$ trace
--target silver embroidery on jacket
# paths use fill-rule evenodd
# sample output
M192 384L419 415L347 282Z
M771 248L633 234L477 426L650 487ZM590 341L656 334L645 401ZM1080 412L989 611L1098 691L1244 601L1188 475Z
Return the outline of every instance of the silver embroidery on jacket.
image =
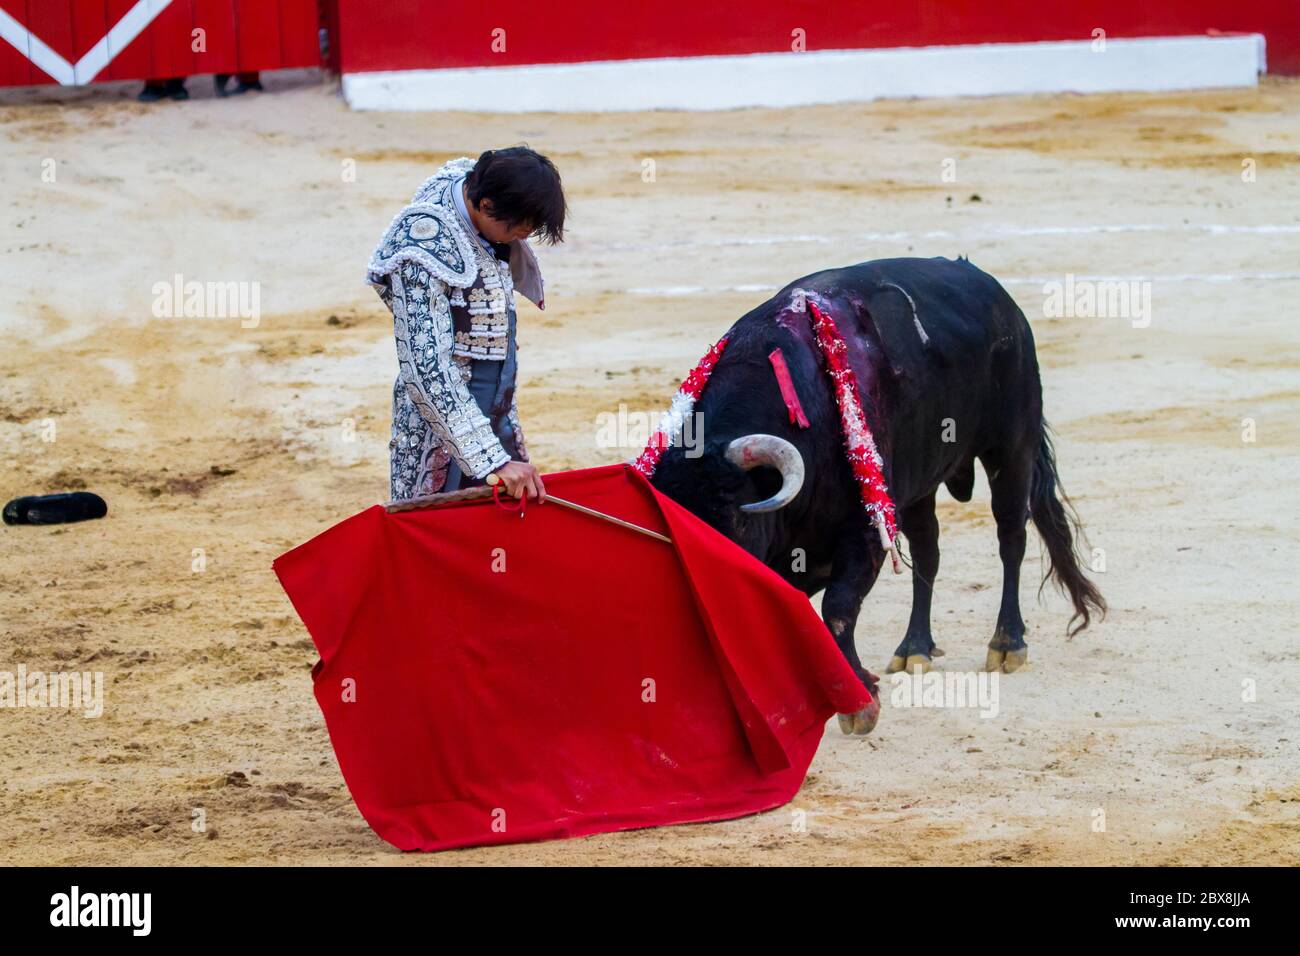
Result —
M480 479L511 460L492 430L491 424L468 391L465 366L452 358L452 321L444 286L420 266L409 262L388 276L399 369L394 391L392 438L390 442L390 475L392 500L401 500L442 490L450 455L454 457L465 474Z

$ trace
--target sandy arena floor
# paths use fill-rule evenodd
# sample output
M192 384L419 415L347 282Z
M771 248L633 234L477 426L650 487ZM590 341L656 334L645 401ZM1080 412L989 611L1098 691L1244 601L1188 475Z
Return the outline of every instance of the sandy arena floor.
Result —
M0 332L0 497L86 487L109 499L107 520L60 528L0 527L0 669L104 670L108 690L102 719L37 709L0 710L0 861L7 864L448 863L1295 863L1300 842L1300 642L1297 638L1297 459L1300 410L1295 302L1300 295L1300 83L1269 80L1257 91L879 103L782 111L511 116L355 114L312 79L284 77L265 96L140 107L123 90L0 100ZM881 256L963 254L1004 281L1033 322L1065 481L1108 568L1099 580L1112 616L1074 641L1065 640L1066 604L1053 593L1034 601L1041 560L1032 543L1023 583L1032 666L1002 681L1001 714L887 708L874 736L843 738L833 724L793 807L737 821L437 855L401 855L372 834L349 800L309 686L314 649L269 568L275 556L386 495L389 395L395 368L389 316L361 276L374 241L417 184L446 158L522 141L551 155L562 169L572 202L571 241L541 254L550 281L545 315L521 302L521 410L532 456L549 471L622 460L638 449L596 447L596 416L619 408L656 413L707 346L738 316L789 280L818 269ZM996 614L1000 571L983 478L973 503L942 502L943 558L934 619L947 670L980 668ZM1153 277L1150 327L1120 319L1044 318L1044 283L1067 275ZM152 287L173 278L260 283L262 320L154 318ZM911 586L887 575L870 598L856 636L864 660L881 670L905 628ZM807 832L792 828L792 808L808 812ZM1243 442L1243 419L1254 420L1257 441ZM200 806L209 829L190 829Z

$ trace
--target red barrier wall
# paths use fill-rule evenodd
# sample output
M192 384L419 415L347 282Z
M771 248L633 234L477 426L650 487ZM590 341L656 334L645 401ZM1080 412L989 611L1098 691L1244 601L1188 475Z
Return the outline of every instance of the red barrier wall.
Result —
M140 34L119 50L110 50L111 60L94 76L95 81L118 80L315 66L319 64L317 0L172 0ZM0 8L70 64L76 64L137 4L137 0L0 0ZM0 40L0 86L49 84L57 81L14 46L12 35ZM205 30L205 51L193 52L192 31L197 28Z
M846 49L1079 39L1090 39L1094 28L1104 29L1109 38L1190 35L1211 31L1264 33L1266 39L1271 72L1300 73L1300 0L1100 0L1070 4L1025 0L898 0L894 3L792 0L782 2L671 0L609 4L606 0L565 0L561 4L534 0L494 0L493 4L428 0L338 0L338 69L353 72L774 52L791 50L791 30L803 28L808 50ZM505 29L506 51L492 51L495 28Z

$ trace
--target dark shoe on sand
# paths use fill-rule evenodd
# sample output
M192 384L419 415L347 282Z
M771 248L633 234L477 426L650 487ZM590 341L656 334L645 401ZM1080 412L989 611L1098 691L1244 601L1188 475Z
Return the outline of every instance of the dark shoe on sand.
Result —
M101 518L107 514L107 503L98 495L86 491L36 496L27 496L13 499L3 507L3 520L5 524L26 524L37 525L66 523Z

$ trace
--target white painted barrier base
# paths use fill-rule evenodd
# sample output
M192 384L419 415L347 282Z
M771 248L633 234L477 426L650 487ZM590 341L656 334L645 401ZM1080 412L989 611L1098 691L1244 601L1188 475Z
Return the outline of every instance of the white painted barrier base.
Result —
M710 110L863 101L881 98L974 96L1054 92L1167 91L1200 88L1254 86L1265 67L1264 36L1256 34L1106 40L1098 51L1091 40L655 59L505 67L486 67L344 74L343 93L352 108L364 110L454 110L496 112L577 111L626 111L656 109Z

